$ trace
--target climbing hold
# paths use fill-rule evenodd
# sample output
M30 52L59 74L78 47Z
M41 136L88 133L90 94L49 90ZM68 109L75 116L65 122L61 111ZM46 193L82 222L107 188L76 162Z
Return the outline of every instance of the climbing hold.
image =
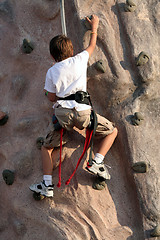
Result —
M3 171L2 174L3 178L7 185L12 185L14 181L14 172L10 170L7 169Z
M126 12L131 12L135 11L136 7L136 4L131 0L126 0L125 9Z
M136 61L136 65L139 66L143 65L147 63L149 59L149 57L146 53L142 51L138 56Z
M37 201L38 201L42 200L46 197L44 196L39 193L34 192L33 194L33 198Z
M23 40L23 45L22 46L23 52L28 54L32 52L34 48L34 47L33 43L26 39Z
M103 60L100 60L96 62L95 67L97 70L103 73L105 73L106 69L105 71L104 62Z
M91 30L91 26L89 22L88 22L86 18L84 19L83 19L85 27L88 29L86 30ZM91 16L87 16L91 21L92 18L92 14Z
M144 120L144 115L143 117L142 113L138 112L134 112L136 113L134 114L136 119L140 120Z
M44 138L42 137L38 137L36 141L37 148L40 149L41 149L42 146L44 142Z
M94 181L92 185L93 189L99 190L103 190L104 189L106 184L105 180L101 177L97 177L95 181Z
M134 118L133 116L132 121L132 123L136 126L138 126L143 122L139 120Z
M160 225L157 225L155 228L155 230L154 228L150 235L153 237L159 237L160 235Z
M140 125L143 121L144 119L143 115L141 115L143 114L139 112L135 112L135 113L131 118L132 124L136 126Z
M144 173L148 172L149 166L150 165L143 161L139 161L141 162L134 163L132 166L132 168L135 172L140 173Z
M4 125L8 120L8 115L5 113L0 111L0 125Z

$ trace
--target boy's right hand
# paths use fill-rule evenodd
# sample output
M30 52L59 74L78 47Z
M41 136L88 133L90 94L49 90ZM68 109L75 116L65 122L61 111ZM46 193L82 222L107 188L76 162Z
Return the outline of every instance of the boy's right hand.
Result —
M99 23L99 19L98 16L94 15L93 14L91 19L90 20L87 16L86 18L87 20L90 24L92 28L92 31L95 32L97 31Z

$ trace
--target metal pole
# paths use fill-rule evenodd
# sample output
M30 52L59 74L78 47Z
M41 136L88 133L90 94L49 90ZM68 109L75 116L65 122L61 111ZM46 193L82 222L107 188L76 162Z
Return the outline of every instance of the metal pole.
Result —
M62 32L63 35L67 36L66 26L65 17L64 2L64 0L60 0L60 10L61 18Z

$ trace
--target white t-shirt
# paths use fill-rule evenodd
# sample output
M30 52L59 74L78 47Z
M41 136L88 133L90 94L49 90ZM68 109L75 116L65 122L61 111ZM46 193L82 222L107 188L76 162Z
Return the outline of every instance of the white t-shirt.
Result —
M48 71L46 75L45 87L43 88L47 91L52 93L56 93L56 96L61 97L66 97L72 94L74 94L78 91L86 91L87 87L87 65L89 57L88 51L84 50L84 51L80 53L73 57L68 58L62 61L55 63ZM59 100L56 102L62 106L62 107L67 108L76 108L77 111L81 111L83 110L90 109L90 106L85 104L80 104L78 103L74 100ZM54 103L53 108L54 108L58 105Z

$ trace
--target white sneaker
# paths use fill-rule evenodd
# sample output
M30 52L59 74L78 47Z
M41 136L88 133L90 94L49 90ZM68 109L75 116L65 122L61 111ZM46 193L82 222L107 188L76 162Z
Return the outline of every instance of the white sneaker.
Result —
M32 184L29 188L30 190L34 192L39 193L44 196L49 197L53 197L53 191L54 185L52 185L46 186L44 181L43 181L38 184Z
M103 162L98 164L95 160L92 160L92 166L89 166L88 162L87 165L86 169L90 172L99 176L100 177L105 178L103 179L108 179L108 181L111 177L106 166L105 166Z

